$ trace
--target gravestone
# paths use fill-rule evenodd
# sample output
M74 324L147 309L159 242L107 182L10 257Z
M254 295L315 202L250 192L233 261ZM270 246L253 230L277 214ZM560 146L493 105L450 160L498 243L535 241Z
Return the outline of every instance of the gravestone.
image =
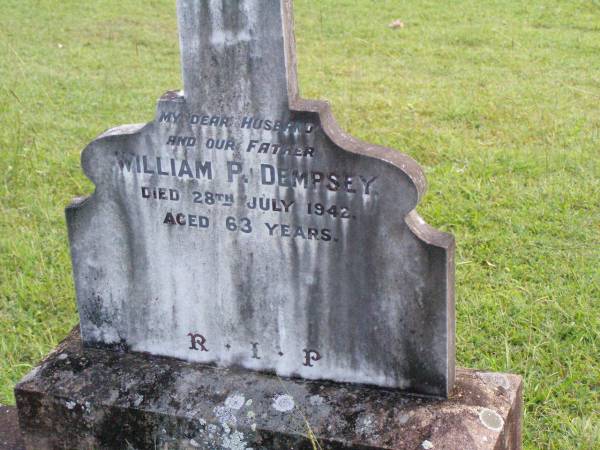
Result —
M519 447L521 382L517 376L461 371L454 375L454 238L427 225L414 210L425 191L425 179L417 162L397 151L358 141L339 129L326 102L302 100L298 94L291 0L177 0L184 90L168 92L159 100L155 119L148 124L119 126L104 133L82 151L82 169L96 187L92 196L74 201L66 210L80 327L18 385L15 392L27 448L218 448L241 449L276 448L441 448L506 449Z
M357 141L339 130L326 103L301 100L298 96L290 1L178 1L184 92L170 92L159 101L155 120L149 124L117 127L98 137L82 154L83 170L96 186L94 194L66 209L83 343L89 346L120 348L223 366L239 366L286 376L374 384L427 395L447 397L453 385L454 373L453 237L427 226L414 210L426 187L421 167L400 152Z

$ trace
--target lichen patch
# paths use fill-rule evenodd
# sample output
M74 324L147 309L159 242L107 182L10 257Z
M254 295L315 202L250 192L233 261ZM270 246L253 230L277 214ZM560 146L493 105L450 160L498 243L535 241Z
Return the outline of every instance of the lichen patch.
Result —
M233 413L231 409L225 406L216 406L213 411L220 424L224 427L229 426L229 425L233 426L237 423L237 419Z
M243 394L242 394L237 393L229 395L225 401L225 406L229 408L234 410L238 410L242 408L243 405L244 407L245 402L245 398Z
M294 409L295 405L294 399L289 395L283 394L285 395L278 395L275 397L272 405L275 410L282 412L288 412Z
M493 386L494 388L501 387L506 390L510 389L511 386L508 377L505 375L500 373L480 372L478 375L480 379L482 379L485 383Z
M487 428L493 431L498 432L502 430L504 426L504 421L502 417L496 412L490 409L486 408L482 408L479 415L480 422Z
M235 431L229 435L223 436L223 448L231 450L252 450L251 448L247 448L244 440L244 436L240 431Z

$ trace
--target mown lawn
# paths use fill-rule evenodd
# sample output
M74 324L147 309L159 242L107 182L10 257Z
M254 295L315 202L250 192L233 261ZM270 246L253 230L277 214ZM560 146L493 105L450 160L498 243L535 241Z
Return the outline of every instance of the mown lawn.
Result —
M403 150L422 164L428 176L429 192L418 209L428 222L457 236L457 316L459 365L522 374L525 380L525 449L600 449L600 0L461 1L401 0L296 0L296 23L301 89L305 97L330 99L341 125L359 138ZM63 209L71 198L94 190L79 168L79 153L86 143L109 126L152 120L156 98L165 90L180 87L177 34L173 0L150 0L1 0L0 13L0 402L13 403L12 386L77 323ZM404 22L404 28L387 27L396 18Z

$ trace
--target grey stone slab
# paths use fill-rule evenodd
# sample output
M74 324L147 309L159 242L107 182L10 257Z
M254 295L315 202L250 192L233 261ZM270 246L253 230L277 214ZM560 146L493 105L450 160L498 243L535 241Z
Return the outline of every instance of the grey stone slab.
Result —
M220 368L168 358L136 353L120 354L106 350L84 348L75 332L15 388L21 425L28 449L231 449L354 449L515 450L521 448L521 428L522 381L518 376L458 369L455 392L447 401L407 396L398 391L361 385L282 378L272 375L238 369Z
M13 406L8 406L0 405L0 450L20 450L25 449L18 422L17 409Z
M178 0L177 5L180 27L184 92L168 92L159 100L155 119L147 124L116 127L101 135L82 151L82 169L95 185L93 196L75 201L66 211L82 337L87 346L123 349L230 367L237 367L297 377L379 385L421 394L446 397L454 382L454 241L451 235L434 230L419 217L415 209L425 190L425 178L417 163L401 152L355 140L338 127L326 102L304 100L298 96L291 1L261 0Z

